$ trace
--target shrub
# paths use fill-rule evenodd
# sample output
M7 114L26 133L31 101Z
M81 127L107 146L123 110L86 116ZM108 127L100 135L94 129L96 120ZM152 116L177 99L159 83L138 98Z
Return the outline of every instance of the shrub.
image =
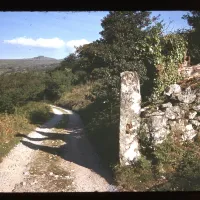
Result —
M50 107L45 103L29 102L29 103L19 108L16 108L16 112L19 114L25 115L25 116L29 121L30 123L35 124L42 124L48 120L52 115L52 113L50 111Z
M150 187L155 184L156 180L152 171L151 162L148 160L143 156L133 165L131 166L126 166L122 167L118 166L115 167L115 178L117 185L123 189L121 190L134 191L145 191Z

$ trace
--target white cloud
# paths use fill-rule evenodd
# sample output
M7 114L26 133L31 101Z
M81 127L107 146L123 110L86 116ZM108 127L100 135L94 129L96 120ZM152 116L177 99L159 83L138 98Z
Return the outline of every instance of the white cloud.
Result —
M11 40L4 40L4 43L15 44L17 44L27 46L39 47L50 48L60 48L64 46L65 44L66 43L62 40L58 38L47 39L41 38L35 39L35 40L31 38L22 37L18 37L20 38L16 38Z
M71 49L72 50L74 50L74 46L76 46L76 47L81 45L91 43L85 39L75 40L73 40L66 42L56 37L55 38L47 39L41 38L35 39L23 37L19 37L11 40L4 40L4 43L15 44L27 46L37 47L50 48L54 48L58 49L63 47L67 47Z
M67 47L72 48L70 49L74 49L74 47L77 47L81 45L87 44L91 43L85 39L81 39L79 40L71 40L67 42L66 43Z

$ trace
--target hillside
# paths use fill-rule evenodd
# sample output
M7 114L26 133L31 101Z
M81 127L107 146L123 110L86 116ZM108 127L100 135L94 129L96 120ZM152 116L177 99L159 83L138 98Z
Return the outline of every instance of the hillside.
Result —
M59 60L52 58L42 56L38 56L38 57L22 59L0 59L0 74L5 73L20 71L29 70L44 70L53 68L57 67L61 60Z

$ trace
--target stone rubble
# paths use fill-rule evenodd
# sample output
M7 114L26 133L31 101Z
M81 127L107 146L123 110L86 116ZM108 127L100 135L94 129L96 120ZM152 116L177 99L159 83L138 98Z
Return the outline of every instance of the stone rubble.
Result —
M154 147L158 144L162 143L170 133L179 134L181 135L180 140L184 141L189 140L193 140L197 134L200 130L200 118L199 114L200 108L200 104L199 100L200 92L199 90L194 90L189 86L184 90L181 86L177 84L173 84L168 87L164 93L167 97L166 98L168 102L166 102L160 105L155 105L153 109L153 107L146 107L141 109L142 114L141 117L141 121L143 122L142 127L145 132L147 137L151 143L152 146ZM156 109L159 108L159 110Z

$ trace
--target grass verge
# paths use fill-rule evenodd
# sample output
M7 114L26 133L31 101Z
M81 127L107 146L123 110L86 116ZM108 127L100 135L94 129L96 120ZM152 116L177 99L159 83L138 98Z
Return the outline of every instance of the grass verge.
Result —
M84 85L79 85L74 87L71 92L67 92L62 95L60 99L55 102L56 105L76 111L80 110L80 109L85 107L91 103L90 96L90 92L92 88L92 85L89 83L88 83Z
M16 108L14 114L8 114L4 113L0 114L0 162L1 162L4 156L8 154L11 149L19 142L20 138L14 136L18 133L27 134L36 128L36 126L42 124L52 117L53 113L51 112L50 108L47 104L43 103L35 102L29 102L29 103L22 107L18 108Z

